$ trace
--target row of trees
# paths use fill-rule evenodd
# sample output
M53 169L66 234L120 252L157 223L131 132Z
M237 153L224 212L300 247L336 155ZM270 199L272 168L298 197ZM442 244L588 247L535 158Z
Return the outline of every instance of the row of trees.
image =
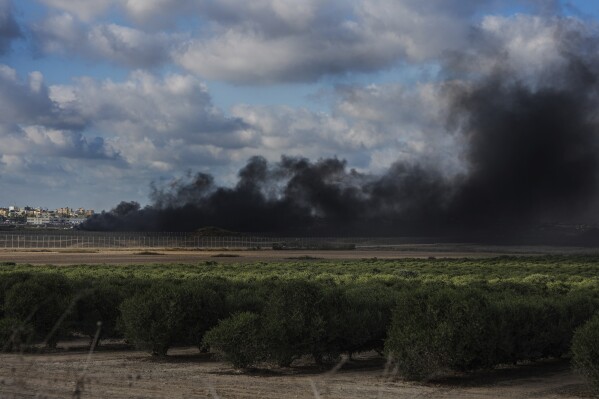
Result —
M574 364L597 383L599 317L592 318L599 308L599 292L578 290L546 295L542 283L532 282L519 284L471 287L421 281L363 282L342 285L326 282L268 280L241 282L219 279L169 281L165 280L67 278L58 274L37 274L15 273L0 276L0 345L5 350L25 349L36 343L54 347L58 340L76 332L95 337L101 320L100 338L123 337L129 342L158 356L165 356L169 348L177 345L194 346L217 353L239 368L258 366L265 361L287 367L300 357L310 356L318 363L334 361L342 354L373 350L392 357L405 378L424 379L442 370L473 370L522 361L574 355Z

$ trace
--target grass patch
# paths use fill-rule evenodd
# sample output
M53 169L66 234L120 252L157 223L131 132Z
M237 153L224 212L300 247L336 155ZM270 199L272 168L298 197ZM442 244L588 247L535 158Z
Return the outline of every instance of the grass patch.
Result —
M219 254L212 255L211 257L222 258L236 258L241 256L237 254L222 253L219 253Z
M152 251L142 251L140 252L136 252L135 255L163 255L163 254L158 252Z

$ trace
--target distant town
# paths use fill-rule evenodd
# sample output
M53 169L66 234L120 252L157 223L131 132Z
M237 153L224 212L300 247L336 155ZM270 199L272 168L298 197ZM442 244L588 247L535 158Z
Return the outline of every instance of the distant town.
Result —
M67 207L51 210L43 208L36 208L28 206L22 207L12 206L0 207L0 225L5 227L10 226L48 228L72 228L80 224L94 214L94 210L80 208L76 209Z

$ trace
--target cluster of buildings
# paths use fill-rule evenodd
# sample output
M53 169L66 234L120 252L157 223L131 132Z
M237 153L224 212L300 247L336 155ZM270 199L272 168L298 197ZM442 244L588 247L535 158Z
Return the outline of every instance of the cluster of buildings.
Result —
M88 210L81 208L75 209L67 207L50 210L42 208L35 208L28 206L22 208L15 206L0 207L0 223L6 225L20 225L40 227L60 227L64 228L76 226L81 223L94 214L94 210Z

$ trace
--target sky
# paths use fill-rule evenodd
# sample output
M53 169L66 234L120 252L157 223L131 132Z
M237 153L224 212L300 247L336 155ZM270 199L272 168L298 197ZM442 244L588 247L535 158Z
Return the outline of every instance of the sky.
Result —
M0 0L0 206L81 207L106 211L122 200L148 203L151 186L167 187L197 172L209 173L223 185L235 185L237 171L254 155L276 162L284 155L314 159L338 157L360 172L380 173L397 161L429 163L448 174L459 174L466 167L460 154L460 135L447 133L448 106L442 89L451 81L467 82L476 75L496 67L497 52L522 81L534 82L541 70L560 63L560 46L565 32L595 37L599 15L598 1L519 0L169 0ZM476 64L448 70L447 64L467 59L470 52L477 52Z

